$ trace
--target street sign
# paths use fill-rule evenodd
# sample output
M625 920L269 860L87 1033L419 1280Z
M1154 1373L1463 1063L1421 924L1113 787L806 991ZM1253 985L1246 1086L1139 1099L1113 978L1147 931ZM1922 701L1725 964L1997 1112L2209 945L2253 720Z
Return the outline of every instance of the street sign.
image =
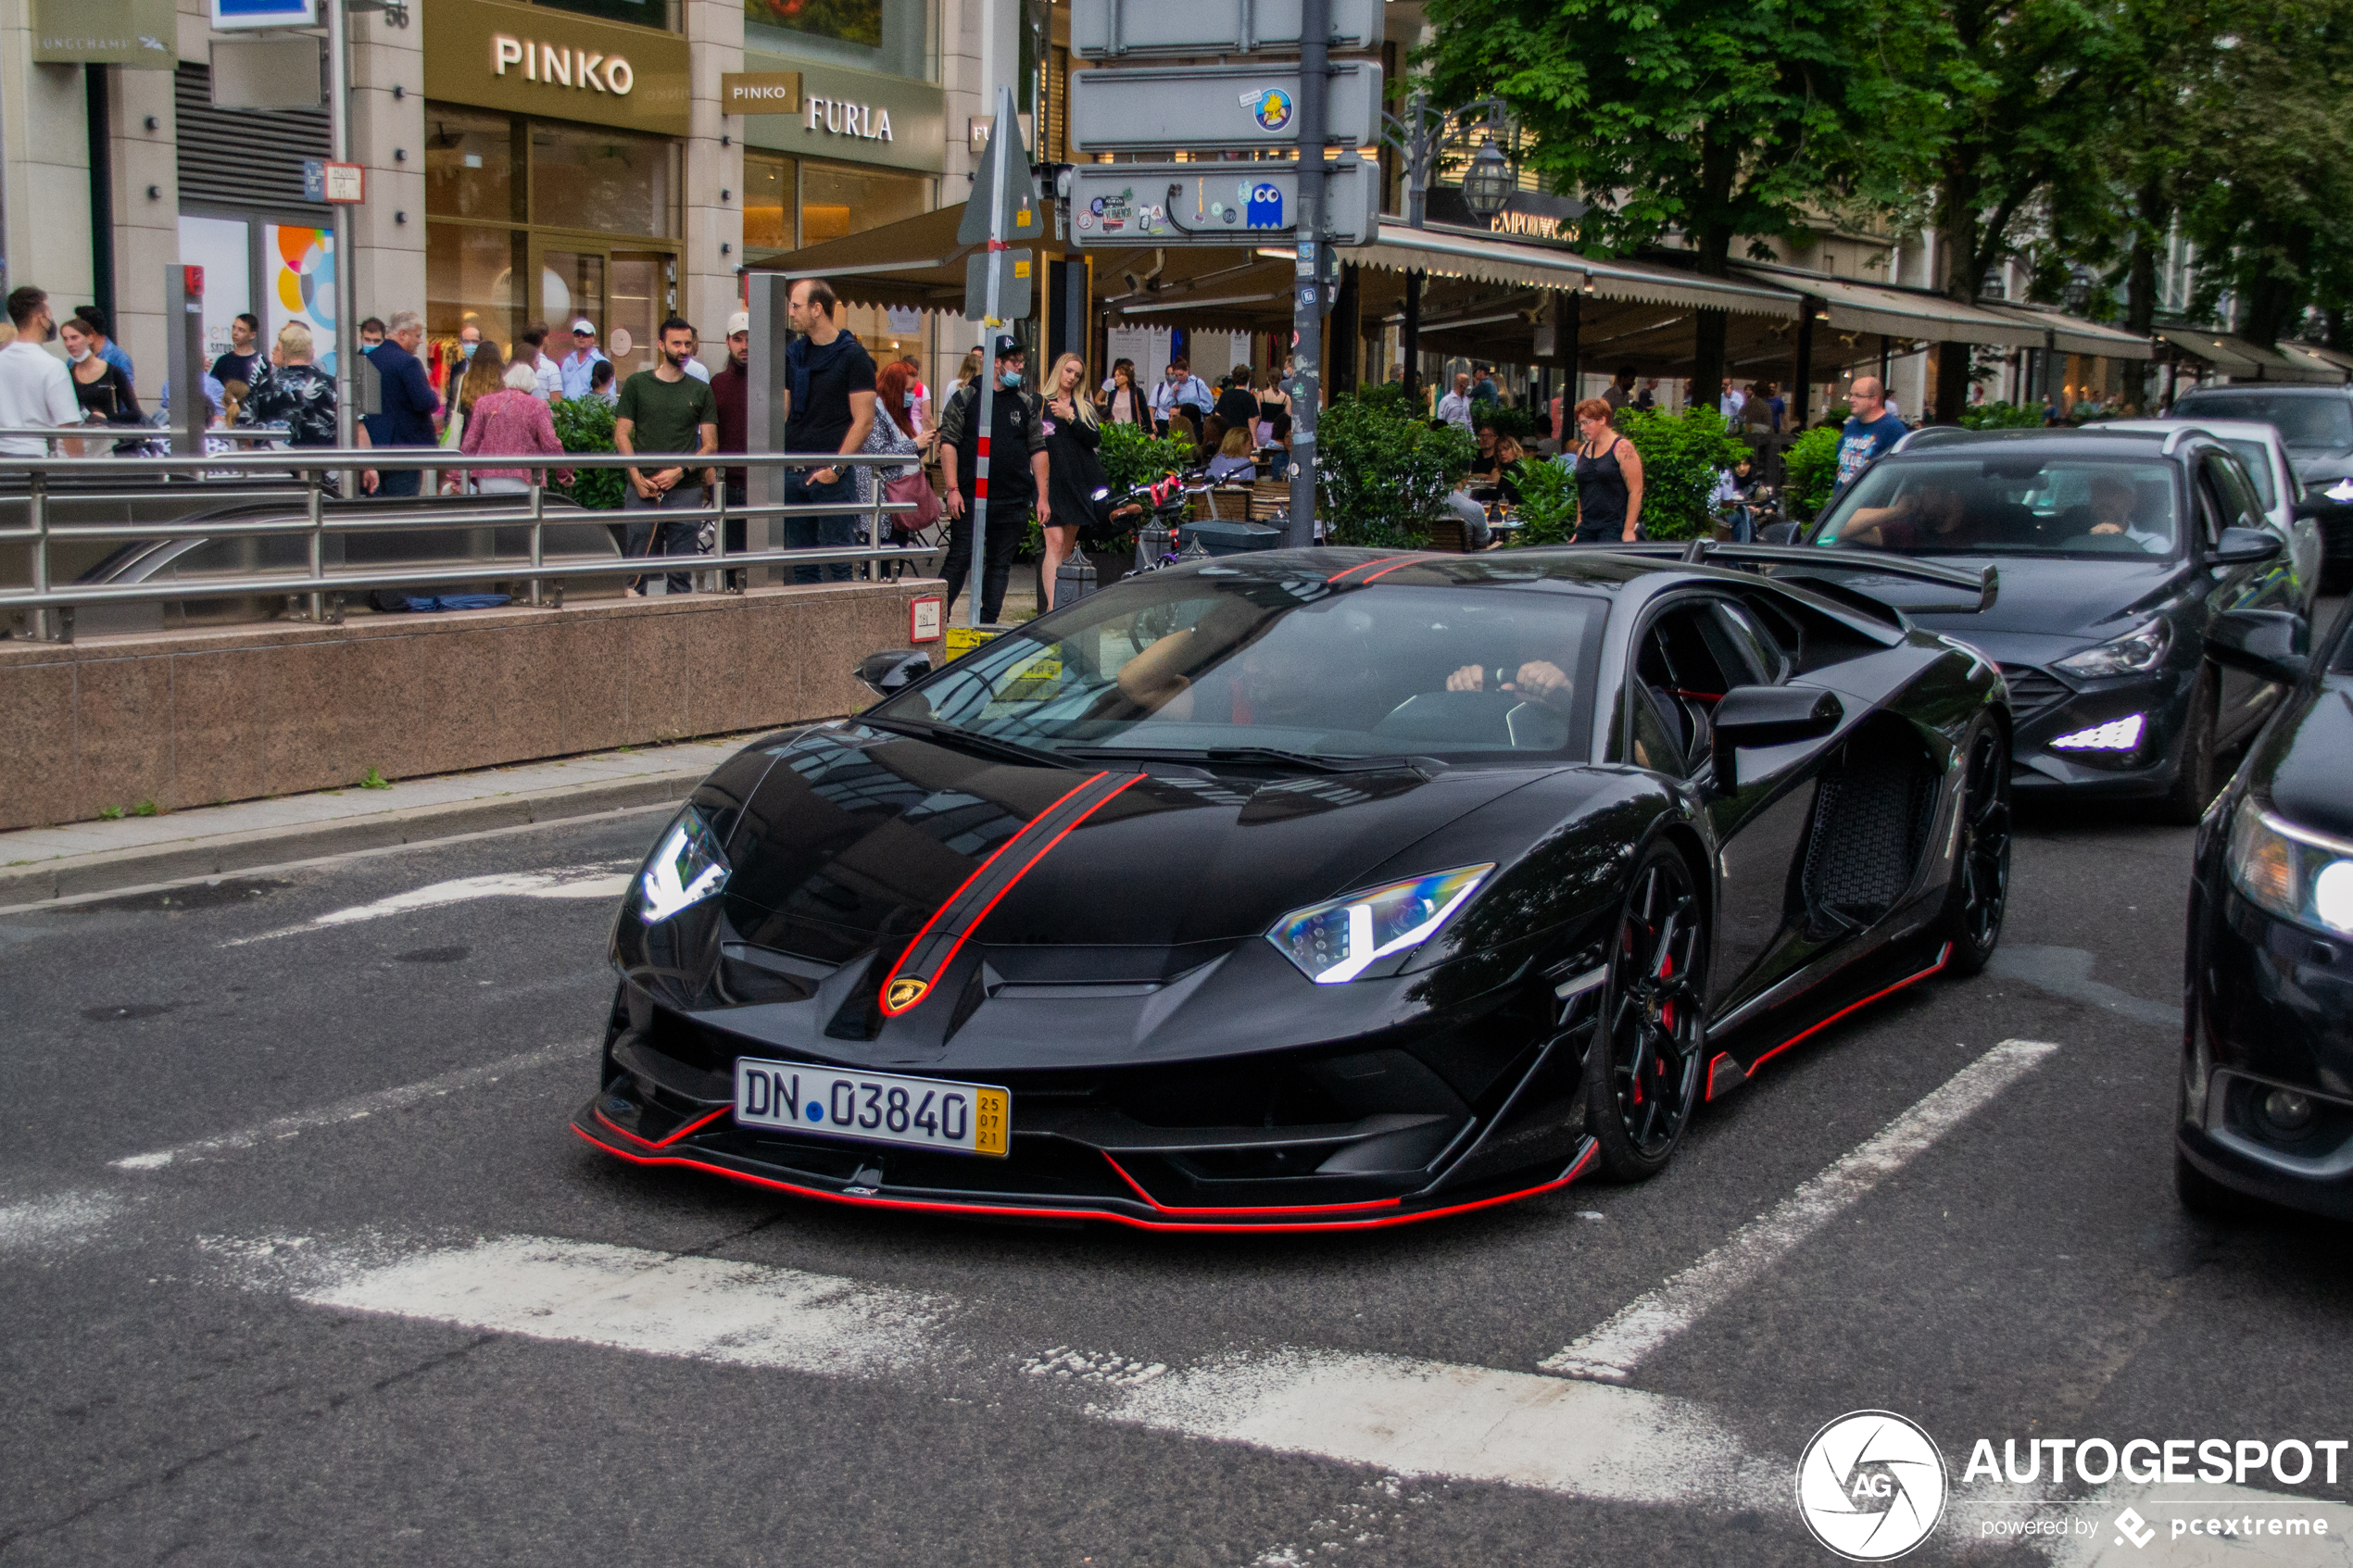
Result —
M1291 148L1297 145L1301 66L1295 58L1267 68L1251 65L1101 69L1072 73L1068 83L1070 144L1074 151L1088 153L1184 149ZM1355 147L1378 144L1383 76L1379 64L1344 61L1332 67L1328 80L1327 146Z
M1007 173L1000 184L997 171L1000 160L992 157L981 157L959 228L959 245L982 244L996 234L1007 241L1042 238L1045 232L1045 211L1038 182L1030 171L1026 151L1016 144L1021 157L1007 160Z
M1090 59L1114 59L1127 56L1251 54L1265 51L1296 52L1302 42L1302 0L1189 0L1178 6L1164 0L1074 0L1071 17L1071 46L1075 55ZM1383 10L1380 0L1330 0L1329 48L1360 51L1378 47L1383 40Z
M1026 248L1002 251L1003 263L1000 287L1001 295L992 309L988 300L990 252L975 252L966 258L964 320L1007 322L1025 320L1031 315L1034 302L1035 252Z
M1149 244L1154 246L1186 245L1290 245L1296 238L1299 174L1295 162L1199 161L1189 163L1074 165L1068 200L1073 242L1082 248ZM1378 165L1345 156L1327 165L1326 240L1335 245L1365 245L1378 236Z

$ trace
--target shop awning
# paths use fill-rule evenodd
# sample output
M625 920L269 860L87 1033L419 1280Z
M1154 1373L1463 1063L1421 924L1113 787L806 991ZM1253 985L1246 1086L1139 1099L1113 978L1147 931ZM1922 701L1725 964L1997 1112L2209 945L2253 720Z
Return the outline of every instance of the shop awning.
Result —
M2344 370L2308 353L2301 358L2293 358L2232 334L2185 328L2161 328L2156 334L2183 355L2204 361L2219 372L2235 379L2296 383L2336 383L2346 379Z
M2278 352L2292 364L2305 370L2314 379L2328 383L2343 383L2348 379L2347 367L2342 362L2347 357L2340 355L2334 356L2310 345L2283 342L2278 346Z
M2155 358L2155 349L2148 340L2128 331L2038 307L1985 302L1979 308L2020 320L2038 334L2047 332L2051 340L2047 345L2064 353L2116 358L2146 360ZM2039 339L2032 346L2045 346Z
M2323 345L2297 345L2299 348L2323 362L2353 376L2353 354Z
M1739 278L1715 278L1622 257L1604 261L1587 257L1582 263L1593 282L1590 293L1600 299L1720 309L1735 313L1794 321L1799 314L1799 297L1780 288L1757 284Z
M1988 308L1969 307L1932 293L1816 274L1788 268L1744 264L1733 270L1742 277L1822 300L1828 311L1827 324L1833 332L1876 333L1907 340L1955 341L2014 347L2045 347L2043 329Z

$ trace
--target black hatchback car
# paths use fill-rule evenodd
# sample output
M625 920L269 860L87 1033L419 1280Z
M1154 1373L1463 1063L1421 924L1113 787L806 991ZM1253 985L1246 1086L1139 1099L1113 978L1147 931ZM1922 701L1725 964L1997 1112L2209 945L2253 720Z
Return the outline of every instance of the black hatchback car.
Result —
M2181 395L2174 406L2175 416L2183 419L2246 420L2271 423L2277 428L2286 447L2309 513L2320 523L2324 547L2324 571L2339 583L2353 571L2353 387L2248 383L2200 389Z
M2176 1155L2176 1188L2190 1208L2226 1210L2238 1194L2353 1220L2353 612L2341 612L2319 656L2305 655L2306 622L2291 613L2242 611L2221 616L2208 635L2209 658L2291 689L2291 696L2201 825L2190 905L2183 1067Z
M2292 571L2238 457L2205 431L1969 431L1935 427L1914 433L1842 494L1801 537L1822 549L1871 549L1959 564L1998 564L1999 600L1982 613L1956 613L1935 589L1893 580L1857 583L1929 627L1983 649L2006 673L2016 721L2012 784L2020 796L2150 799L2177 821L2194 822L2221 785L2215 759L2251 735L2280 700L2280 687L2243 670L2216 668L2204 659L2205 629L2218 613L2239 608L2290 608L2297 603Z

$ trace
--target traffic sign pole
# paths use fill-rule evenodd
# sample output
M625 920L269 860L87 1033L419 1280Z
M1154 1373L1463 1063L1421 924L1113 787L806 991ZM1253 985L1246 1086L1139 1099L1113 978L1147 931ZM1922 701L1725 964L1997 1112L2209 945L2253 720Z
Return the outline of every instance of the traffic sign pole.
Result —
M1003 321L1006 245L1006 198L1013 190L1010 156L1021 134L1010 87L1001 87L988 151L991 179L986 300L983 315L985 341L977 410L976 454L971 502L971 555L967 584L967 626L975 629L983 624L981 603L985 590L985 547L994 413L996 340Z
M1287 546L1313 546L1318 471L1317 429L1322 381L1326 190L1325 159L1330 0L1302 0L1301 83L1299 108L1299 207L1297 255L1294 281L1294 347L1296 374L1289 389L1292 416L1290 495Z

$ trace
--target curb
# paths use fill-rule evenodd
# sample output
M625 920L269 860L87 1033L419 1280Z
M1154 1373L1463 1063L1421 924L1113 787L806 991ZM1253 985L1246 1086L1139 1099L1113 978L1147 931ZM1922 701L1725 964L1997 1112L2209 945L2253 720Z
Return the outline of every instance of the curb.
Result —
M692 771L595 783L395 810L334 822L258 830L198 841L69 857L0 871L0 906L33 906L50 900L341 854L421 843L474 832L535 824L681 801L707 773L706 768Z

